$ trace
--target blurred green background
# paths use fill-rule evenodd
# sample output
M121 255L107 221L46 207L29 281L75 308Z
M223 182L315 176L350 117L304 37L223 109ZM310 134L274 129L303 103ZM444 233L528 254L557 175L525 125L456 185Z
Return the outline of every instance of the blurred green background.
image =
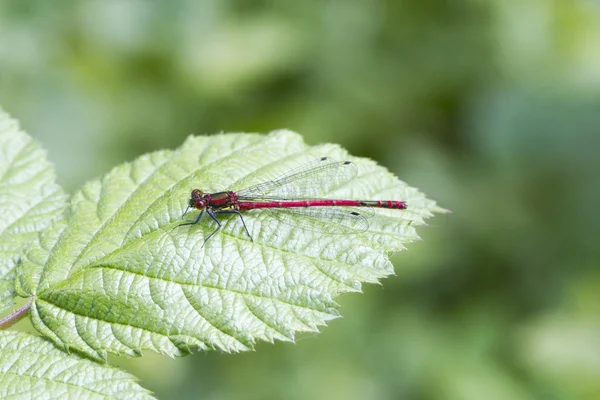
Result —
M72 192L85 181L102 175L115 165L150 151L179 146L187 135L288 128L302 133L308 143L337 142L357 155L371 157L454 212L449 216L438 216L419 232L425 240L394 256L397 275L376 286L366 286L364 292L339 298L344 318L330 323L321 334L301 336L297 343L258 344L256 352L234 355L211 352L174 360L152 354L133 360L113 360L135 374L162 399L600 399L600 270L599 221L600 186L600 0L442 0L300 1L134 0L0 1L0 104L48 149L62 185Z

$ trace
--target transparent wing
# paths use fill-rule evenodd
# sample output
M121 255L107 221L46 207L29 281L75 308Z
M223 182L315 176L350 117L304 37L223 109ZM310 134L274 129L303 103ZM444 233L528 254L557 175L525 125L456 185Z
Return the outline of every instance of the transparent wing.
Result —
M237 191L238 196L240 200L275 199L299 199L323 197L330 192L351 180L357 175L357 168L355 164L349 161L336 162L325 156L315 161L299 167L274 180L254 185Z
M296 228L306 230L331 234L342 234L357 233L367 231L369 227L368 219L373 215L373 210L369 208L337 207L299 207L297 208L268 208L257 210L249 210L249 212L263 212L268 213L270 217L280 222Z

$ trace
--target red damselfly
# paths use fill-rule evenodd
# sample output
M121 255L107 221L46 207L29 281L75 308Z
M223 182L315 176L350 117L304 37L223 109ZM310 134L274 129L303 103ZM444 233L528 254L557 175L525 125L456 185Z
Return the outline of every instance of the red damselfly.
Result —
M252 210L265 210L302 216L303 219L295 219L293 225L302 225L301 227L332 233L338 233L340 225L356 231L368 230L367 218L373 213L368 211L370 208L407 209L406 201L390 200L354 200L318 198L318 194L337 188L353 179L357 173L357 166L350 161L336 162L327 157L322 157L316 161L302 166L289 172L277 179L253 185L237 191L225 191L214 193L205 193L198 189L192 190L188 208L184 214L191 208L199 209L200 213L193 222L181 224L179 226L197 224L206 212L216 223L218 227L204 240L204 244L223 226L216 215L225 214L238 214L248 236L253 240L241 213ZM301 224L308 219L318 223L312 224Z

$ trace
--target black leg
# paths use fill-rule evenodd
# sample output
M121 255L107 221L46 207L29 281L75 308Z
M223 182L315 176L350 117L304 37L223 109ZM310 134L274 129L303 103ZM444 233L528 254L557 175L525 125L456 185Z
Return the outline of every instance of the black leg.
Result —
M202 246L203 248L206 243L222 226L219 220L218 220L213 212L207 209L207 212L210 217L218 224L218 227L205 239L203 244Z
M253 239L249 232L242 215L240 211L236 210L226 210L212 211L209 208L203 209L196 219L195 221L178 225L177 227L189 225L193 225L198 223L202 217L205 211L218 225L216 229L204 240L203 247L210 238L216 234L219 229L221 229L222 225L216 216L216 215L221 214L235 214L239 215L245 230L249 238L253 241Z
M194 222L184 223L177 225L176 227L184 226L189 225L193 225L198 223L202 217L206 209L203 209Z
M252 242L253 240L253 239L246 225L241 212L238 210L221 210L223 211L218 211L214 213L217 214L238 214L243 224L245 230Z

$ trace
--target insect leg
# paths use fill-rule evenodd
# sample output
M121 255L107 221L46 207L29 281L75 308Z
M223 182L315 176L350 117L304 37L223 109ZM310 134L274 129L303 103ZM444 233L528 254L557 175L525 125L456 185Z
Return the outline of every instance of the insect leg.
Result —
M219 230L222 226L220 222L216 217L216 212L212 212L211 210L207 209L207 212L210 217L218 224L218 227L205 239L203 244L202 247L204 247L204 246L209 239Z
M198 223L202 217L206 209L203 209L194 222L184 223L177 225L177 227L189 225L193 225Z
M221 210L223 211L218 211L214 213L217 214L235 214L239 215L243 224L245 230L252 242L253 240L253 239L246 225L241 212L238 210Z

